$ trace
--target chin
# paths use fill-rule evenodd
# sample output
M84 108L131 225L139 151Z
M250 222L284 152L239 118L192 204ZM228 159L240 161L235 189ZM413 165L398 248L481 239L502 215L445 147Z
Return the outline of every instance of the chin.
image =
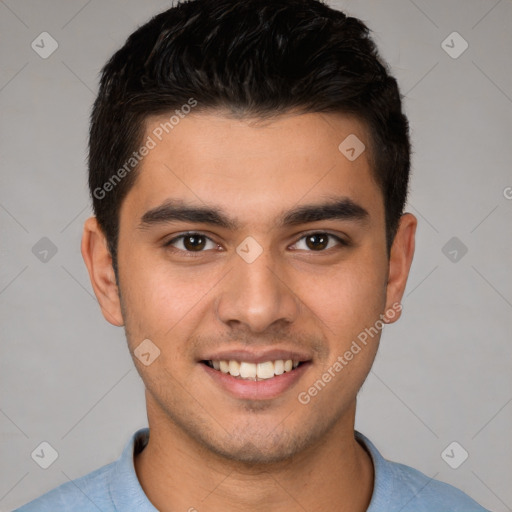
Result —
M295 445L295 442L288 440L288 443L269 443L268 439L263 442L243 440L236 443L230 442L229 444L221 446L210 445L209 449L218 455L233 462L253 467L255 465L266 465L284 462L291 459L300 451L300 447Z
M233 432L229 435L224 434L221 439L208 437L207 439L201 439L199 435L195 438L208 450L223 458L244 466L267 465L290 461L303 451L311 447L321 436L321 431L309 429L299 433L276 428L275 424L264 431L260 426L255 432L255 428L245 427Z

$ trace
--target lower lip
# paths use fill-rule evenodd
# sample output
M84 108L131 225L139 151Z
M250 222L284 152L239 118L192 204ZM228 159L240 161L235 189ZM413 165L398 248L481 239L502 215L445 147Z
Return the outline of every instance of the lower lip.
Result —
M274 377L273 378L255 381L240 379L212 368L203 363L199 363L211 378L221 386L225 390L236 398L250 400L267 400L275 398L289 389L300 379L311 363L306 361L293 370Z

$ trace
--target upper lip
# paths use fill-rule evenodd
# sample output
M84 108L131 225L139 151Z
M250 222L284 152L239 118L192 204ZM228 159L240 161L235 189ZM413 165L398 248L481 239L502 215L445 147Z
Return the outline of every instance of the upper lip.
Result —
M273 348L275 349L261 350L233 349L229 349L208 353L199 360L204 361L213 361L224 360L226 361L233 360L241 362L247 362L256 364L269 361L282 360L291 360L301 362L310 361L312 357L304 353L293 350L281 349Z

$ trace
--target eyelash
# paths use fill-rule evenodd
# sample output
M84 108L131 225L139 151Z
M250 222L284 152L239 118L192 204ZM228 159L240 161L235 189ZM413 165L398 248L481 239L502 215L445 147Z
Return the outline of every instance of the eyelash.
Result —
M171 245L179 240L182 240L188 237L197 236L203 237L216 244L216 242L206 235L199 232L186 232L164 243L164 248L170 249L174 252L178 252L187 255L187 257L197 257L206 252L205 250L197 251L190 251L181 249L177 249ZM331 239L336 240L341 247L347 247L351 244L334 234L322 231L312 231L301 236L293 245L295 245L300 241L312 235L326 235ZM312 250L306 251L313 253L317 252L319 253L326 252L334 248L332 247L328 247L330 248L317 251Z

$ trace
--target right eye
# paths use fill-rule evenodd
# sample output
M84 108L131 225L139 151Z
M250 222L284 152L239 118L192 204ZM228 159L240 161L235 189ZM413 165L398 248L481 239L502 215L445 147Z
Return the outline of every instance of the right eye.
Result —
M218 244L205 235L197 232L189 232L175 237L164 244L165 247L172 247L176 252L191 253L197 253L204 252L205 249L214 249L218 248ZM210 247L206 247L210 243Z

